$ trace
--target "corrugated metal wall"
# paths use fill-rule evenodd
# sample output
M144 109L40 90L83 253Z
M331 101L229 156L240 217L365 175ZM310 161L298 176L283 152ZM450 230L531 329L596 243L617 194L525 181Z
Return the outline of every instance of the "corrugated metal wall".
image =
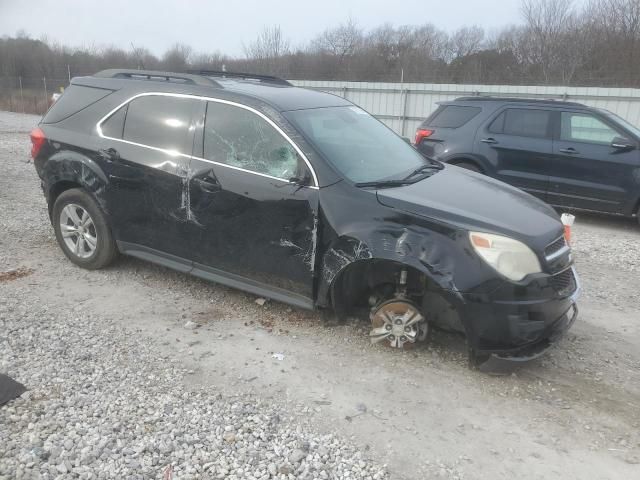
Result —
M513 97L565 99L612 111L635 125L640 126L640 89L618 88L527 86L467 85L451 84L385 83L293 80L295 85L329 92L345 98L372 113L400 135L412 137L417 127L437 106L437 102L454 99L461 96L478 95L500 95Z

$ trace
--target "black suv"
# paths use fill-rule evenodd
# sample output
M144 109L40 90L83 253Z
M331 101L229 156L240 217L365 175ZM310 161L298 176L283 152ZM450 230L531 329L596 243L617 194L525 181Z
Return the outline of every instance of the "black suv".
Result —
M511 184L526 191L555 206L588 210L632 216L637 215L640 205L640 130L611 112L588 107L581 104L561 101L482 97L467 97L444 103L417 129L415 144L420 151L439 160L479 172Z
M119 252L300 307L334 312L341 318L356 310L370 313L372 338L401 348L426 338L431 325L466 332L472 358L485 359L491 354L512 358L528 358L539 354L576 319L577 279L558 215L543 202L499 181L425 158L369 114L338 96L293 87L279 78L223 72L178 73L110 70L75 80L32 132L32 156L43 187L57 239L65 255L79 266L92 269L107 266Z

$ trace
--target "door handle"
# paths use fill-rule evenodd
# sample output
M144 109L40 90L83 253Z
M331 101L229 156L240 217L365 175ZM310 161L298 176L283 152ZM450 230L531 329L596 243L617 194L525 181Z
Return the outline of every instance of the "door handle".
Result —
M112 148L107 148L109 149L101 149L100 148L99 153L106 161L111 162L117 161L121 158L118 151L116 149Z
M491 144L496 144L499 142L493 138L489 137L489 138L482 139L480 140L482 143Z
M579 154L579 152L575 149L571 147L568 148L560 149L559 152L562 153L566 154L571 155Z
M215 193L221 191L221 186L219 182L215 179L194 178L193 181L197 186L200 190L206 193Z

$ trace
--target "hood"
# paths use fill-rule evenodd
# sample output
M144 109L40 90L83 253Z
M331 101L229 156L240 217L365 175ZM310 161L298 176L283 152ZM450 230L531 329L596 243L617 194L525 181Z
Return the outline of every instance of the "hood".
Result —
M531 246L541 248L562 235L563 228L558 215L552 208L540 200L516 188L486 176L457 167L446 165L443 170L417 183L396 188L380 189L376 192L378 200L383 205L466 229L505 235L524 241Z

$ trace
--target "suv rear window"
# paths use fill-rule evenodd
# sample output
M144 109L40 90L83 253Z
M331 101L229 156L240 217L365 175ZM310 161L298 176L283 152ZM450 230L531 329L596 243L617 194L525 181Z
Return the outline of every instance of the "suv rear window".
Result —
M489 127L490 133L497 133L509 135L529 137L538 137L543 138L548 136L549 132L549 126L551 115L550 111L530 109L518 109L512 108L504 111L493 121Z
M428 126L432 127L449 128L458 128L464 125L481 112L481 108L477 107L459 106L453 105L441 106L433 117L428 122Z
M190 126L192 114L199 101L197 100L155 95L137 97L129 103L125 119L123 138L129 141L148 146L184 153L191 154L192 148L186 145L187 133Z
M65 89L63 95L53 104L44 117L42 121L47 124L59 122L67 118L112 93L112 90L103 89L77 85L71 85Z

